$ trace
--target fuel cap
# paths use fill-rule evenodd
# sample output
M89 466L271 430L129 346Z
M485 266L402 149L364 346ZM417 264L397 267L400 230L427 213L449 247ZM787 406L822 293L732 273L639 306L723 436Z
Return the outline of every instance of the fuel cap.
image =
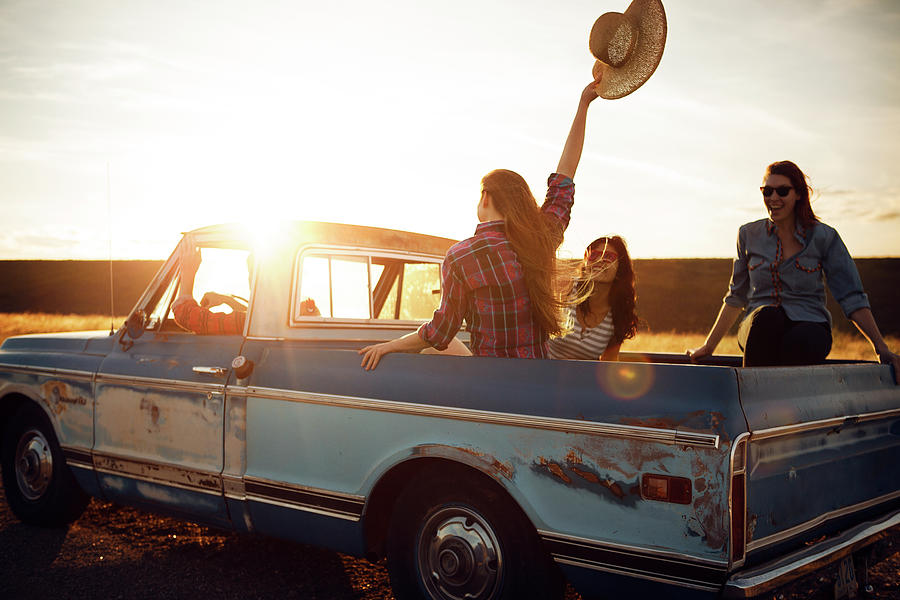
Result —
M233 371L238 379L243 379L250 375L254 366L253 362L242 355L239 355L233 359L231 366Z

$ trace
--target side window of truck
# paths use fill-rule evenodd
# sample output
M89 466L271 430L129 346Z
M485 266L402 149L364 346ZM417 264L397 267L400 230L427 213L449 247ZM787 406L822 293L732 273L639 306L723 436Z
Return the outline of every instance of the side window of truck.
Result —
M292 324L330 319L395 320L429 320L440 302L440 263L438 259L388 256L373 254L334 254L318 251L307 251L300 256L296 275Z
M213 291L235 297L244 304L249 296L250 254L247 250L203 247L201 251L201 262L196 274L193 291L194 300L201 302L204 293ZM179 332L186 331L175 323L171 307L179 291L181 272L180 265L174 265L165 277L145 310L147 317L145 324L147 330ZM211 312L232 312L228 305L218 305L211 308Z

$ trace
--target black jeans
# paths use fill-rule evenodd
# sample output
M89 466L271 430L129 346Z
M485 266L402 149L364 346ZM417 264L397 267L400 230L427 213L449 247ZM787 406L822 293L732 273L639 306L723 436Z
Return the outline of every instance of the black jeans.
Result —
M825 322L795 321L790 320L781 306L764 306L756 309L741 323L738 334L738 342L743 352L743 366L780 366L822 364L831 350L832 338L829 324Z

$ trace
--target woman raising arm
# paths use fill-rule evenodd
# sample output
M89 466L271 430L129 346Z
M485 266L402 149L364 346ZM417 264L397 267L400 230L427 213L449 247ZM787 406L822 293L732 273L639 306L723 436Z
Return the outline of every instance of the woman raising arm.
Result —
M474 235L450 248L442 266L442 301L433 318L416 332L387 342L361 348L361 366L367 370L375 369L383 356L393 352L418 352L430 346L440 350L447 349L464 321L470 334L472 354L479 356L546 358L549 336L561 332L559 319L560 299L554 287L556 252L568 223L574 196L573 177L581 157L588 105L597 97L598 78L583 90L556 172L549 177L546 199L542 206L538 206L525 180L515 172L501 169L490 172L482 180L482 192L476 209L479 222Z

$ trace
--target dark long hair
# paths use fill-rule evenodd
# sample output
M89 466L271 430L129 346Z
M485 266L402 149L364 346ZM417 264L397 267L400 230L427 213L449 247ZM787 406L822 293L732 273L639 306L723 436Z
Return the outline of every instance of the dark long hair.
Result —
M623 238L619 236L600 237L588 246L588 250L605 244L618 254L617 271L609 291L610 308L612 312L614 331L611 342L620 344L626 339L630 339L635 336L639 322L635 309L636 302L635 279L632 261ZM591 264L585 259L581 264L581 276L576 285L575 296L578 300L578 310L585 315L589 309L589 298L594 289L594 283L590 277Z
M504 216L506 235L523 268L533 316L540 328L548 335L557 335L562 331L561 312L564 302L556 283L556 251L562 240L563 231L558 221L541 211L526 181L514 171L499 169L490 172L482 180L482 190L489 193L497 209Z
M797 199L794 210L797 221L805 228L810 228L820 221L812 210L810 198L813 191L807 177L795 163L786 160L772 163L765 169L764 180L770 174L782 175L788 177L797 195Z

